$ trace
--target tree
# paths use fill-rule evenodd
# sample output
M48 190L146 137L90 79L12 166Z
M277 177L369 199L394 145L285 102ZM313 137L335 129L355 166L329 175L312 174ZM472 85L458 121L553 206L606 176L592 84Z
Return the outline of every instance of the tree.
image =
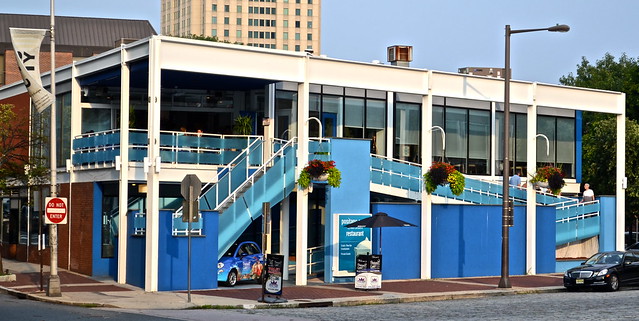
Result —
M639 118L639 61L624 54L616 61L612 54L607 53L593 65L584 57L577 67L576 75L571 74L560 77L560 83L566 85L623 92L626 94L626 174L628 181L628 186L626 190L626 221L630 222L639 211L639 126L637 122ZM584 112L584 125L583 148L584 149L583 172L584 181L590 182L597 194L615 194L615 180L610 178L616 176L616 120L612 115L600 113Z
M38 156L30 155L30 150L36 146L45 146L45 136L36 132L32 133L30 130L30 124L28 116L19 114L14 111L14 105L8 104L0 104L0 190L5 191L8 189L23 186L45 184L49 171L42 156ZM2 263L2 255L0 250L0 275L4 270Z

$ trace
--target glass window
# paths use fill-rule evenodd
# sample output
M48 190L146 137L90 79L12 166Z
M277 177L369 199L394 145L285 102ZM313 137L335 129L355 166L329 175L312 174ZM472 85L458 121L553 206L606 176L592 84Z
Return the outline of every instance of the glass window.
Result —
M297 106L297 93L295 92L278 90L276 93L275 110L275 129L276 137L287 140L291 139L293 137L297 136L296 116Z
M446 107L445 114L446 147L445 154L448 161L463 173L467 173L466 168L467 149L468 141L467 127L468 123L467 114L467 110L459 108Z
M236 36L237 38L241 38L242 36L242 32L241 30L237 30L236 32Z
M307 12L307 16L313 16L313 10L312 9L308 9Z
M344 98L340 96L327 95L323 95L322 100L323 103L322 108L322 121L324 128L324 137L337 137L341 136L342 117L344 108Z
M214 37L218 36L217 35L217 31L216 29L212 29L211 31L211 35Z
M313 24L312 21L308 21L307 24L307 28L311 29L313 28Z
M283 14L285 15L289 15L289 9L288 8L284 8L283 10Z
M442 137L443 133L439 130L432 130L432 144L433 161L444 161L444 153L442 141ZM445 128L444 119L444 107L437 106L433 106L433 112L432 125L441 127L443 129Z
M300 25L301 27L300 21L295 21L295 28L300 28Z
M308 33L307 35L307 39L308 41L312 41L313 40L312 37L312 33Z
M344 106L344 128L343 137L363 138L364 120L364 112L365 100L361 98L346 98Z
M557 118L557 140L556 144L557 148L557 158L556 162L558 167L562 168L567 177L575 177L575 125L575 120L570 118Z
M242 6L241 5L237 5L237 12L240 13L242 12Z
M556 123L556 117L546 116L538 116L537 125L537 133L545 135L549 141L549 152L547 156L546 151L546 140L540 137L536 139L537 143L537 159L538 167L550 165L554 166L555 161Z
M283 38L284 40L288 40L288 32L283 32Z
M213 24L217 24L217 17L215 16L213 16L211 22Z
M230 5L225 5L224 8L224 12L230 12Z
M298 52L300 51L300 45L295 45L295 51Z
M289 50L289 48L288 44L284 44L283 46L283 50Z
M421 130L420 105L416 104L405 103L397 102L395 106L394 126L395 130L393 157L399 159L417 163L420 163L420 132Z
M242 24L242 19L240 18L236 18L236 25L241 26Z
M226 25L230 24L230 18L228 17L224 17L224 24Z
M295 9L295 14L296 16L300 16L301 14L301 9Z
M212 4L212 11L216 12L217 10L217 4Z
M295 40L300 40L300 33L295 33Z
M230 33L228 29L225 29L224 32L224 37L229 37Z
M380 100L366 99L366 125L364 138L371 139L371 153L385 155L386 151L385 144L386 128L386 101Z
M289 25L288 20L284 20L283 22L283 26L286 27L290 26Z
M490 157L490 141L491 135L490 112L483 110L469 110L468 120L469 124L468 129L469 134L468 143L468 174L479 174L486 175L490 173L489 163Z

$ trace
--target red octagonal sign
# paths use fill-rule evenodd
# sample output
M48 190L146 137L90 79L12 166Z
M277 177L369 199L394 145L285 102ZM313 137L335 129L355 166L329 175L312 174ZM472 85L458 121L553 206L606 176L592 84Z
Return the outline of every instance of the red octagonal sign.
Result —
M50 197L46 197L45 218L45 224L67 224L67 198Z

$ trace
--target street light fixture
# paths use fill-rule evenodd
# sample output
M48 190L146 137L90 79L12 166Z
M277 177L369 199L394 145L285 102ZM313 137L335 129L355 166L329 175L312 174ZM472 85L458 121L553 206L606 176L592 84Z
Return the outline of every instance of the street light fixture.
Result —
M513 204L509 197L509 171L510 167L509 156L509 142L510 94L510 76L511 72L510 65L510 34L541 31L560 32L566 32L570 30L570 27L566 25L558 25L546 28L528 29L519 29L511 30L510 25L505 25L505 69L504 73L505 77L504 108L504 128L503 151L503 182L502 217L502 249L501 276L498 287L501 288L511 288L509 276L509 227L513 225Z

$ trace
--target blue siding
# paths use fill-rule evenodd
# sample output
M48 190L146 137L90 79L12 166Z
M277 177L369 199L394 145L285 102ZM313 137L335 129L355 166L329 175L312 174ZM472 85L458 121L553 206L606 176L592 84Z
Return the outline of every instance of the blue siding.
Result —
M391 216L416 225L418 227L387 227L382 229L382 280L401 279L416 279L420 278L420 233L421 225L420 216L421 207L417 204L373 204L373 213L382 212L386 213ZM379 231L374 231L373 237L375 245L379 239Z
M598 198L600 202L600 222L601 226L600 231L600 236L599 243L600 251L607 251L616 250L615 245L615 235L616 213L616 198L613 196L603 196Z
M128 237L127 248L127 264L126 268L127 272L126 277L126 283L143 288L145 284L145 272L146 240L144 236L133 236L134 222L135 212L130 212L127 219L128 224L127 233Z
M188 242L188 237L175 237L171 235L172 221L172 211L160 210L160 227L158 267L158 290L164 291L187 290ZM217 288L217 250L218 212L210 211L202 211L205 237L191 237L191 289L212 289Z
M114 244L116 253L113 258L102 258L102 246L101 242L102 234L102 189L100 183L93 183L93 224L92 231L93 229L92 248L92 276L109 276L115 279L117 278L117 243Z
M536 227L536 273L554 273L556 269L556 247L555 243L556 231L556 224L555 222L556 210L554 206L537 206Z

